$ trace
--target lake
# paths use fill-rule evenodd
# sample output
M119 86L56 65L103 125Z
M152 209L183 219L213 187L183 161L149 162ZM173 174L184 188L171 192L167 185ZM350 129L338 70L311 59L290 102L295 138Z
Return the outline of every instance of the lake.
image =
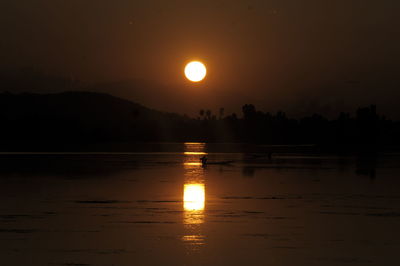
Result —
M238 152L214 149L203 143L175 144L170 151L154 149L150 152L120 153L106 153L0 154L0 265L238 265L400 265L399 251L400 247L400 156L395 154L383 154L376 157L343 157L297 153L273 153L270 159L267 153L253 152ZM206 155L209 163L223 163L203 166L198 159Z

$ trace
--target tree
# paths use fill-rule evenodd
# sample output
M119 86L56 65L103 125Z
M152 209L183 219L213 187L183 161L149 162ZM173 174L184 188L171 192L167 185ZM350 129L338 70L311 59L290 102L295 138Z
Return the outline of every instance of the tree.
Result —
M203 117L205 113L204 109L201 109L199 112L200 117L203 118Z
M219 110L219 119L223 119L224 115L224 109L222 106Z
M207 109L209 110L206 110L206 116L208 120L211 120L212 113L211 110Z
M246 120L250 119L254 117L256 113L256 109L254 105L250 104L245 104L242 108L243 116L244 114L244 119Z

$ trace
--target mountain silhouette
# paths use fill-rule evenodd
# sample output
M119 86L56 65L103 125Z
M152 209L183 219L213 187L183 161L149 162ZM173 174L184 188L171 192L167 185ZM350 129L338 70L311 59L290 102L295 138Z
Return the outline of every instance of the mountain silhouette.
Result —
M57 149L70 146L82 146L82 144L113 141L169 141L174 140L171 129L180 122L184 122L185 118L181 116L152 110L141 105L103 93L83 92L64 92L53 94L38 94L28 93L18 94L4 93L0 94L0 119L2 126L0 134L3 149L11 150L24 148L45 149Z

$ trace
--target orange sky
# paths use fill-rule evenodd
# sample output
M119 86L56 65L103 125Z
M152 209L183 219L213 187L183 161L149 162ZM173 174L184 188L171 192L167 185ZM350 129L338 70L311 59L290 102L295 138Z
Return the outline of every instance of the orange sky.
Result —
M400 38L397 32L400 25L397 12L400 8L400 2L391 0L337 1L305 0L245 1L181 1L88 0L84 1L40 0L5 0L0 5L0 31L3 37L0 43L1 68L33 67L58 75L71 76L86 82L110 82L126 80L140 80L146 87L127 85L122 90L110 84L109 92L163 110L192 113L199 108L217 108L223 105L227 110L237 111L242 104L251 102L266 110L284 109L302 112L312 105L353 106L375 102L389 113L398 114L396 99L399 85ZM208 65L208 77L203 83L194 85L189 84L183 75L184 64L190 59L200 59Z

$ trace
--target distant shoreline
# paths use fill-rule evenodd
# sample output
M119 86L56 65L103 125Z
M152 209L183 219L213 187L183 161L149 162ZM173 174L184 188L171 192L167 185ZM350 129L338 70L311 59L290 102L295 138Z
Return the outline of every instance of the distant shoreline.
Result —
M116 154L121 155L155 153L163 154L164 153L185 153L185 142L143 142L139 143L129 142L113 142L111 143L101 143L93 144L60 146L54 145L50 146L44 145L25 145L21 143L15 145L9 144L10 145L0 147L0 155L72 155L76 154L80 155L84 154L93 155L109 155ZM354 150L337 150L328 148L324 148L314 144L306 144L292 145L288 144L276 145L257 144L247 143L208 143L204 142L205 146L205 152L212 153L245 153L266 154L270 153L275 154L308 154L321 155L326 154L341 155L368 154L368 152L362 152ZM380 149L372 151L371 153L393 153L400 152L400 147L392 146L388 147L381 147Z

